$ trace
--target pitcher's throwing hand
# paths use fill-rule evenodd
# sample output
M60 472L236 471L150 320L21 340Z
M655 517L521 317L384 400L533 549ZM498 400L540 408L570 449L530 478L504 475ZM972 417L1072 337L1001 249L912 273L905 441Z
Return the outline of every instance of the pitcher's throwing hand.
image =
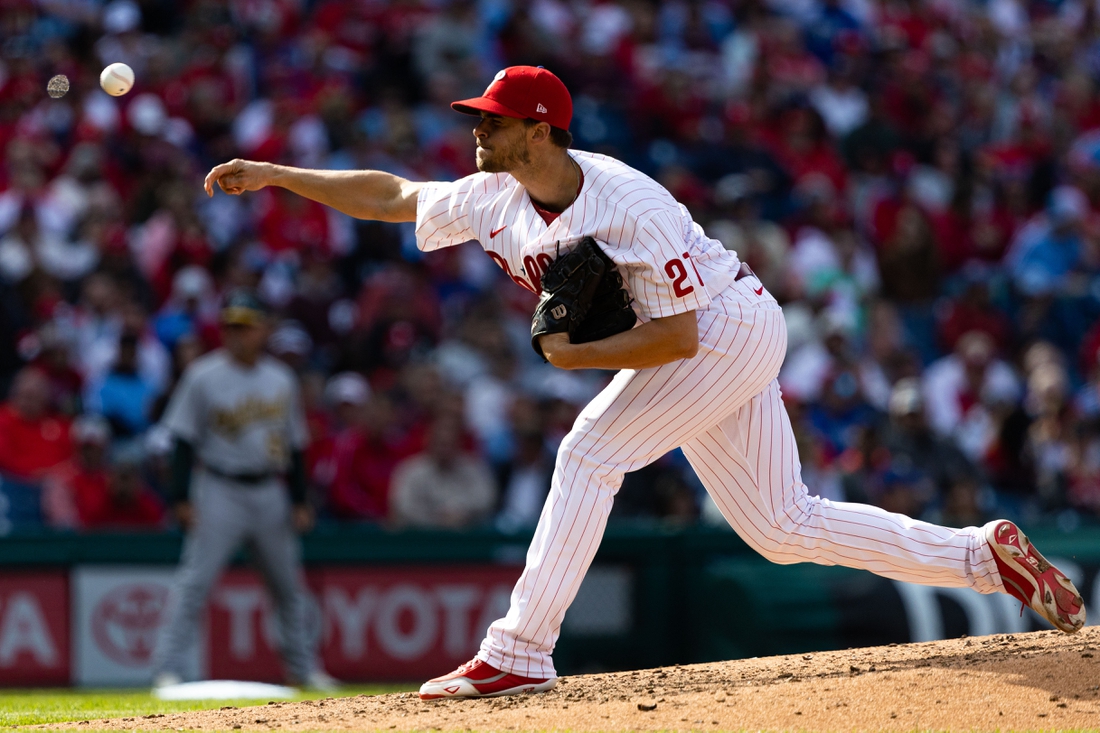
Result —
M268 166L264 163L235 159L228 162L215 166L207 175L204 182L204 188L208 196L213 196L213 186L215 181L225 193L238 195L246 191L256 191L270 184L265 170Z

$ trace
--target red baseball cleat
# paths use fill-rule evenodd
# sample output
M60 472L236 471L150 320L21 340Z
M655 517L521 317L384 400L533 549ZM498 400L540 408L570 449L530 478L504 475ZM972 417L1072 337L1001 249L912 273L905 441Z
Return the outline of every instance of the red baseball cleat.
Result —
M447 675L429 680L421 686L419 693L420 699L429 700L452 697L493 697L524 693L542 692L553 688L557 682L557 678L542 679L523 677L515 674L503 672L476 658Z
M1014 523L1006 520L999 520L986 525L986 537L993 552L1006 591L1049 621L1057 628L1067 633L1074 633L1080 630L1085 623L1086 613L1081 596L1069 578L1044 558L1034 547Z

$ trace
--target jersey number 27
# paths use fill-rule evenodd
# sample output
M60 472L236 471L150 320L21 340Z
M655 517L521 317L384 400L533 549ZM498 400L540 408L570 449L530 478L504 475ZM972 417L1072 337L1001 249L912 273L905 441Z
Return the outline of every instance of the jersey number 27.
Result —
M683 261L678 258L673 258L664 264L664 270L667 276L673 279L673 288L674 292L677 297L682 297L686 296L694 291L694 286L689 280L688 273ZM690 263L697 279L700 285L703 285L703 281L698 271L690 257L690 253L686 252L682 256Z

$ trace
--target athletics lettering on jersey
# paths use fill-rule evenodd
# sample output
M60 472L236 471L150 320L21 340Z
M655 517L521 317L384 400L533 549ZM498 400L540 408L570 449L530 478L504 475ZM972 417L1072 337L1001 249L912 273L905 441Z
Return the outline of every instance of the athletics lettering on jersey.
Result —
M618 268L643 320L708 308L713 298L731 285L741 264L735 253L725 250L720 243L706 236L687 211L656 181L611 157L579 151L569 151L583 173L583 184L575 202L556 218L547 223L523 187L508 173L479 173L453 182L424 183L417 202L416 239L420 250L429 251L476 239L514 282L538 294L541 274L554 258L559 244L564 251L586 236L593 236Z
M285 397L268 400L250 395L236 404L222 408L212 409L210 417L210 425L212 429L234 437L252 423L276 421L283 419L288 409L288 403Z
M184 373L166 409L162 424L174 436L193 443L199 460L224 472L239 473L254 473L285 470L290 450L303 450L309 440L296 379L287 365L265 355L251 368L235 362L224 350L217 350L194 361Z

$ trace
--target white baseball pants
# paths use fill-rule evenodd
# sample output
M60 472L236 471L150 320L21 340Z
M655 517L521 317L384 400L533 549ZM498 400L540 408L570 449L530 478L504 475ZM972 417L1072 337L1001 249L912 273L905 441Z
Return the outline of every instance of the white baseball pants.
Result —
M868 505L834 502L812 496L802 482L795 438L776 380L786 349L786 328L780 308L767 291L757 295L758 279L740 279L699 315L700 348L696 357L645 370L623 370L582 412L558 452L551 488L527 555L526 566L513 591L508 615L491 625L477 657L504 671L539 679L556 676L551 656L565 615L596 552L623 475L646 465L679 446L728 521L745 542L769 560L784 564L805 562L865 569L894 580L948 587L970 587L983 594L1002 590L993 555L978 528L950 529L922 522Z

